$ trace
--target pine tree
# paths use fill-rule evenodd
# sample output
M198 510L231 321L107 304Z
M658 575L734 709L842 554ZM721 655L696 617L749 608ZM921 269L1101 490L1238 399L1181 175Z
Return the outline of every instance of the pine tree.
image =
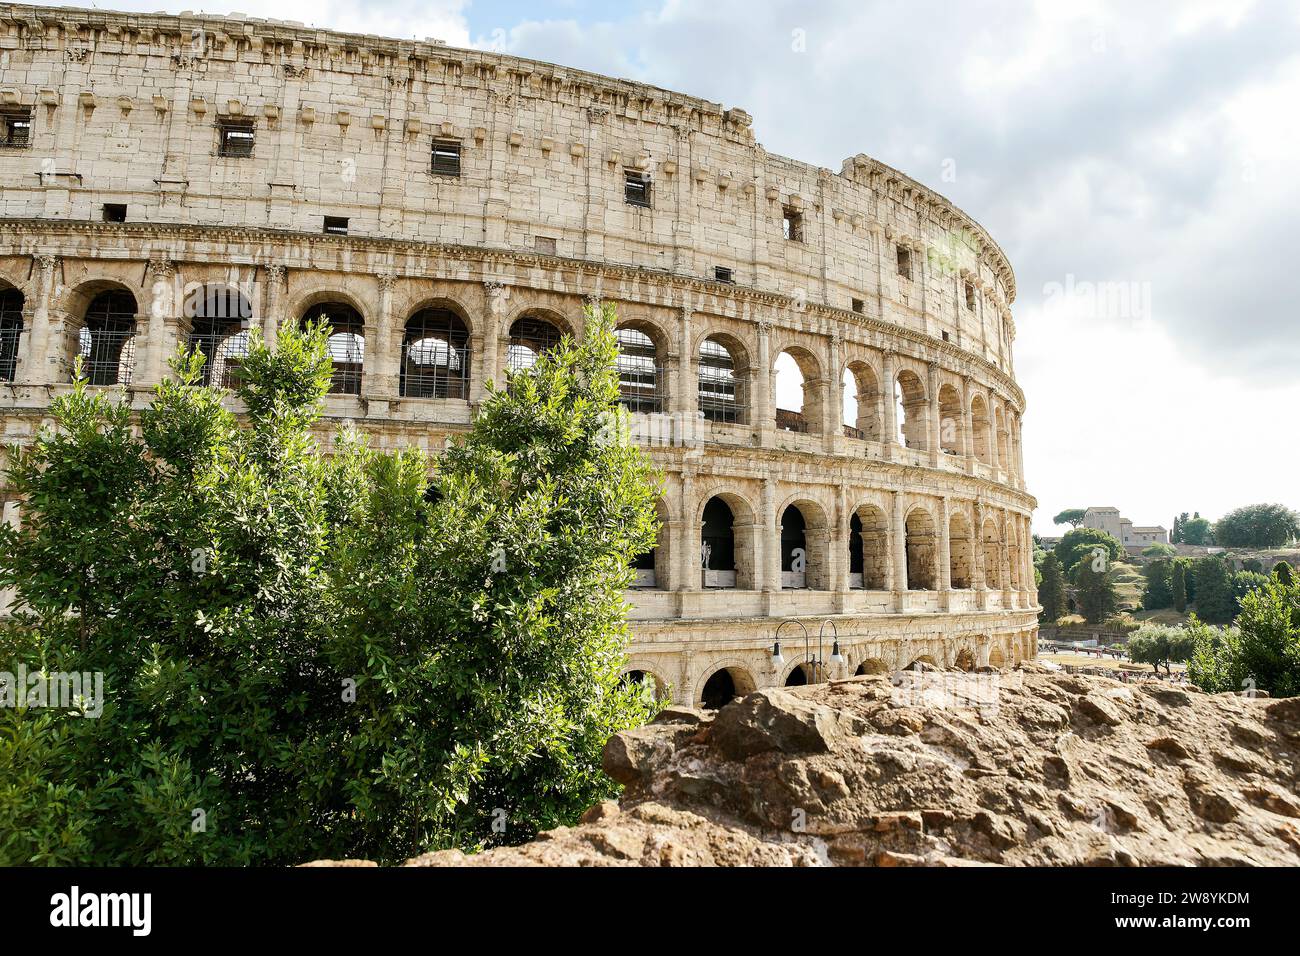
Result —
M1237 601L1233 590L1231 578L1226 563L1217 557L1208 557L1196 561L1194 568L1197 614L1205 622L1215 624L1226 624L1231 622L1237 613Z

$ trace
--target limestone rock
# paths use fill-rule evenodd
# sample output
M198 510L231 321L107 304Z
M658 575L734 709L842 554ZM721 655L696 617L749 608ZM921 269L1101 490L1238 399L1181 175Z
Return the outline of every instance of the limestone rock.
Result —
M673 708L652 725L617 735L605 747L605 767L626 788L620 801L595 805L576 827L552 830L524 846L499 848L469 857L449 850L417 857L407 865L817 866L1100 865L1300 865L1300 702L1189 693L1177 688L1124 685L1104 677L1066 676L1025 667L1012 673L919 672L903 687L880 675L790 689L765 689L712 713ZM993 696L960 681L995 682Z

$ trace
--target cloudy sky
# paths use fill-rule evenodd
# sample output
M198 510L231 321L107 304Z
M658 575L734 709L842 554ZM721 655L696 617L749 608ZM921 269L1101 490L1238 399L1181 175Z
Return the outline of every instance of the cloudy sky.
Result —
M1192 0L994 2L686 0L425 0L273 0L247 12L327 27L491 48L650 83L745 108L766 149L836 170L846 156L865 151L944 193L988 228L1011 258L1018 279L1016 366L1029 403L1024 425L1027 480L1040 501L1034 530L1053 534L1051 516L1067 506L1114 505L1137 524L1165 524L1184 509L1214 518L1239 504L1275 500L1299 508L1300 308L1300 1ZM116 0L100 7L180 12L169 0ZM210 1L199 9L224 14L247 6Z

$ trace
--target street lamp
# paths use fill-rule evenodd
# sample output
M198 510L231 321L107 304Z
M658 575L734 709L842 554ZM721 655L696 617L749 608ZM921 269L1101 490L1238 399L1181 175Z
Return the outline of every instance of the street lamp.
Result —
M845 663L839 644L837 627L833 621L824 621L819 629L818 642L818 653L814 656L811 651L811 636L802 622L795 620L788 620L779 625L771 654L773 668L779 671L785 665L785 659L781 651L780 636L783 629L790 624L802 630L805 644L805 662L811 670L812 682L826 679L827 671L827 659L824 655L824 638L826 625L831 625L833 642L829 663L838 665Z

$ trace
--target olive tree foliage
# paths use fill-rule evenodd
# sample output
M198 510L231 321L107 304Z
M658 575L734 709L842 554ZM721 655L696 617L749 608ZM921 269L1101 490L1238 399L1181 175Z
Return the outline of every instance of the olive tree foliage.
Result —
M1300 696L1300 584L1273 577L1264 585L1250 590L1242 599L1235 627L1221 630L1203 627L1196 632L1196 649L1189 667L1189 675L1197 685L1210 692L1263 690L1276 697Z
M16 616L0 628L0 669L103 674L102 714L35 706L0 707L0 864L284 864L320 857L365 856L390 861L427 849L525 840L540 828L567 822L614 787L599 771L600 748L610 734L644 721L655 706L644 689L620 684L626 638L622 599L631 557L654 545L654 476L619 424L612 312L590 316L590 333L581 344L567 342L487 397L473 430L445 454L428 497L428 464L417 450L382 455L346 431L326 457L311 434L332 373L323 328L283 329L273 352L254 333L238 392L249 413L241 424L223 407L221 391L198 386L201 358L185 356L136 421L122 398L78 383L52 406L56 426L13 455L8 480L23 500L21 527L0 529L0 584L17 588Z
M1182 663L1188 661L1193 654L1194 636L1187 628L1144 623L1128 640L1128 655L1133 662L1151 664L1156 673L1163 664L1167 673L1172 673L1172 663Z

